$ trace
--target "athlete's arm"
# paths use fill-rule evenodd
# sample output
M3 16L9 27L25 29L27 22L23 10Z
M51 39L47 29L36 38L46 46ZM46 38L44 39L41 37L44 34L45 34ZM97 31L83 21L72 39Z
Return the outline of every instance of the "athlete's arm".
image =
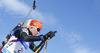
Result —
M37 52L38 53L39 53L43 47L45 43L45 41L43 41L37 46L33 43L31 43L31 45L29 47L31 50L35 52L36 50Z
M41 40L40 36L28 36L27 33L23 32L22 31L21 38L21 39L27 42L39 41Z

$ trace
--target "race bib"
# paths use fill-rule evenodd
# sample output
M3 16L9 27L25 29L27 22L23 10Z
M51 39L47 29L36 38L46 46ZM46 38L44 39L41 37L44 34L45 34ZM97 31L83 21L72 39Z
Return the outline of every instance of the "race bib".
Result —
M13 41L11 40L18 39L14 37L16 36L12 36L6 44L1 51L4 53L23 53L21 52L25 51L25 48L26 50L28 46L27 45L24 41L11 42Z

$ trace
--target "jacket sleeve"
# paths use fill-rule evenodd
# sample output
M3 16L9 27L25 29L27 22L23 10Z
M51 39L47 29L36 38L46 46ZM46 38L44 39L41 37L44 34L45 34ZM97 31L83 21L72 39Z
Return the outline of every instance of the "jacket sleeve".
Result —
M45 41L42 41L37 47L34 43L30 43L32 44L28 47L34 52L36 51L38 52L36 53L39 53L43 47L45 43ZM37 51L37 50L38 50L38 51Z
M41 36L28 36L27 33L23 32L22 33L20 36L20 38L26 42L30 42L39 41L41 40Z

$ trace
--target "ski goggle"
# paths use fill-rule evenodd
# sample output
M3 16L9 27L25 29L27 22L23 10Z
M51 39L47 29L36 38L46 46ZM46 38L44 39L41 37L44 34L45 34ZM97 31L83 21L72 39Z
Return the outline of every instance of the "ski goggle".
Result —
M37 29L38 32L40 32L40 28L34 23L32 23Z

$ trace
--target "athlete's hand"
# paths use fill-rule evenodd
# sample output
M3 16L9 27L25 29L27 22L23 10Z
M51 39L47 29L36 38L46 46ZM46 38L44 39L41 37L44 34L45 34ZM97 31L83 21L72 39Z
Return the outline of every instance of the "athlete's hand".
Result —
M50 39L56 35L54 34L58 31L53 31L55 32L51 31L49 32L45 35L44 36L45 39L51 38Z

